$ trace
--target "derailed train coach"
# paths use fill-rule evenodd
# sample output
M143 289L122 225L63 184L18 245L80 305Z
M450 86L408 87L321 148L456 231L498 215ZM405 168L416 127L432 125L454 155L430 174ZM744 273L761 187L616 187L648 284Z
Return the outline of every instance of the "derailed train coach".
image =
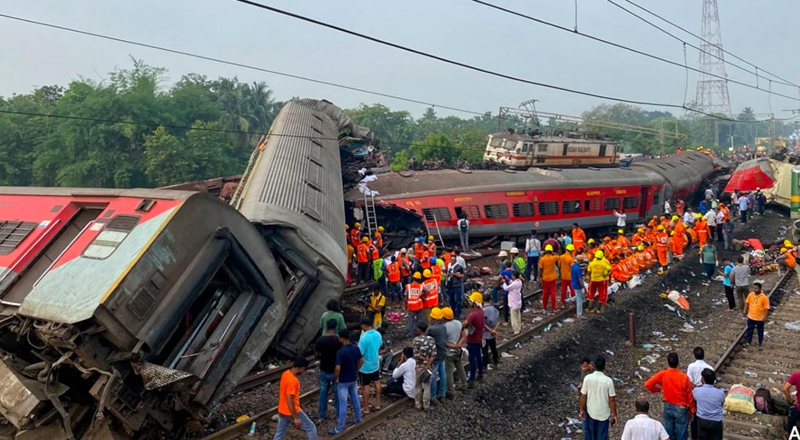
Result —
M180 435L188 419L203 419L209 404L229 394L238 381L248 373L279 331L287 312L285 282L276 259L252 224L228 205L204 193L176 191L37 188L0 188L0 410L18 439L128 438L138 431L164 431L170 436Z

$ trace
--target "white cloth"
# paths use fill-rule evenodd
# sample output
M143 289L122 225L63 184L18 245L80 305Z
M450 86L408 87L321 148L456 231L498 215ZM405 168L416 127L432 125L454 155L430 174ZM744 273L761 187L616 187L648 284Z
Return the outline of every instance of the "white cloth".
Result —
M613 380L600 371L596 371L590 374L585 377L581 387L581 394L586 395L586 411L591 418L598 421L603 421L608 420L611 416L611 412L609 402L609 397L615 397L615 390Z
M669 436L661 422L651 418L645 414L637 414L634 418L627 421L622 436L622 440L668 440Z
M709 210L705 215L705 219L710 227L712 227L716 226L716 212L713 210Z
M616 212L614 212L617 218L617 227L623 228L626 226L626 222L627 214L623 213L621 213L614 211Z
M664 202L664 211L666 214L670 214L671 212L671 206L668 200Z
M687 212L684 213L683 218L683 222L688 225L689 224L694 224L694 219L692 215L692 214L687 211Z
M714 370L714 368L703 360L697 360L687 366L687 375L692 383L696 386L700 386L703 384L701 374L704 369L709 369Z
M395 368L392 373L392 377L395 378L403 377L403 389L407 396L414 398L416 390L416 360L412 358L405 361L405 362Z
M716 224L718 225L722 225L724 222L724 218L725 216L723 211L721 210L719 210L716 215Z

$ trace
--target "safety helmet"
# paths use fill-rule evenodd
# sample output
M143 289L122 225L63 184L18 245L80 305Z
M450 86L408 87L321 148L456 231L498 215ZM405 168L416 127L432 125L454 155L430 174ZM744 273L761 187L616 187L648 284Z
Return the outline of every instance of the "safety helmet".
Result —
M784 253L787 252L787 248L784 247L780 249L780 253Z
M675 235L675 231L671 231L670 234L670 236L674 236Z
M429 234L428 239L429 241L433 241L434 240L434 236L430 235Z
M663 225L658 225L657 230L660 231L664 231L665 229Z
M616 232L618 232L618 234L624 234L624 230L622 229L620 229Z
M442 310L438 307L435 307L431 309L430 314L430 318L434 320L439 320L443 318L443 314Z
M645 249L643 245L640 245L636 248L640 251L643 251Z
M644 233L644 229L642 228L638 228L637 231L639 233Z
M604 255L603 251L598 250L598 251L595 252L595 258L598 259L602 259Z
M441 308L442 314L444 318L445 319L450 320L454 319L454 314L453 310L449 307L443 307L445 308Z
M603 238L603 241L607 243L611 241L610 237L607 236Z
M383 226L379 226L378 229L379 232L384 232L384 230L385 230Z
M482 303L483 301L483 296L480 292L474 291L469 295L469 299L474 302L477 303Z
M504 257L508 257L508 255L506 251L500 251L498 255L498 257L502 258Z
M403 254L407 253L407 249L405 248L401 248L400 253Z
M679 219L680 218L676 215L673 215L671 220L674 221L678 221Z
M699 213L696 216L697 219L702 219L703 217L703 215Z
M430 257L429 260L430 263L435 265L436 263L437 265L436 259L437 261L436 257Z
M362 225L358 222L356 222L355 224L354 222L354 227L356 228L360 228L361 226Z
M345 230L349 230L349 225L345 224L344 227L345 225Z
M365 242L369 242L369 238L367 237L362 237L362 242L367 243Z
M421 272L414 272L413 277L414 279L418 280L422 279L422 274L419 273Z
M595 241L593 238L589 238L591 239L588 239L588 244L592 244L596 242Z
M789 240L784 240L783 245L788 248L793 246L792 242Z
M553 250L553 246L551 244L547 244L544 249L547 252L552 252Z
M566 245L566 250L571 252L575 250L575 246L571 243Z
M417 241L420 243L424 243L425 239L424 237L419 237Z
M519 254L519 249L515 247L513 247L510 249L510 253L513 254Z
M760 187L758 187L757 186L756 191L760 191Z

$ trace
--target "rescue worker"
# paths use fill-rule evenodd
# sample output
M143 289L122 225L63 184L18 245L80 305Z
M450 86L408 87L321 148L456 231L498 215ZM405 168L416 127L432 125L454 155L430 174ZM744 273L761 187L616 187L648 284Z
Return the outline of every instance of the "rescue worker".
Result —
M442 289L441 287L443 282L443 273L444 275L443 267L444 263L441 259L437 259L435 256L431 256L429 260L430 262L430 267L432 278L436 280L440 293Z
M587 313L602 313L602 308L606 305L607 297L607 282L611 269L610 265L604 257L603 252L598 250L594 255L594 259L589 264L587 268L587 275L590 281L587 295L589 302ZM598 302L595 310L595 298L597 298Z
M347 271L347 284L353 283L356 277L357 269L357 264L355 260L355 256L356 248L352 246L348 238L347 243L347 264L348 262Z
M561 280L561 307L566 308L567 291L569 290L569 298L575 297L575 292L572 285L572 281L571 270L574 259L572 254L575 252L575 248L574 244L567 244L565 251L559 258L559 268Z
M378 329L382 326L382 313L385 307L386 302L386 298L377 285L373 287L369 305L366 307L367 317L372 319L373 324L373 328Z
M656 228L658 225L658 216L654 215L647 225L651 230Z
M405 247L399 251L398 262L400 265L400 271L401 281L403 285L404 290L405 286L411 282L411 270L412 264L409 256Z
M779 250L781 255L777 257L775 261L779 264L781 268L785 270L788 269L794 269L796 265L796 259L793 254L789 252L787 248L784 247Z
M358 267L358 282L362 283L367 282L370 278L370 270L369 239L368 237L363 237L360 244L358 244L356 255Z
M386 265L386 274L388 285L389 296L392 301L400 301L402 297L403 288L401 280L401 265L397 260L397 256L393 255L390 260Z
M638 267L639 268L638 273L641 273L647 270L648 266L644 245L637 245L637 251L635 254Z
M588 258L592 258L591 257L595 252L599 250L599 246L596 245L596 241L592 238L589 238L587 242L587 247L588 245L587 251L586 253Z
M423 322L423 312L424 306L422 297L423 293L423 287L421 283L422 278L422 274L418 272L414 272L412 276L412 281L406 286L405 293L407 301L406 305L408 316L407 329L410 336L414 335L418 325Z
M645 237L644 230L643 228L638 228L636 233L632 236L631 243L634 247L638 247L639 246L645 241Z
M419 237L415 243L414 246L414 255L419 261L422 257L423 253L426 249L426 247L424 244L424 239L423 237Z
M705 244L709 234L709 228L708 224L702 214L698 214L696 219L694 228L698 238L698 244L701 249Z
M429 237L428 235L427 249L429 253L429 256L433 257L436 256L437 247L434 238L434 236L430 235Z
M380 289L384 296L388 293L385 273L384 268L384 258L381 258L379 254L372 255L377 257L372 259L371 263L373 271L373 280Z
M378 248L383 248L383 239L382 234L384 231L384 227L382 226L378 226L377 230L373 233L373 241Z
M683 258L683 253L685 242L685 238L683 235L679 235L676 231L672 231L670 234L672 257L674 259L679 259L679 260Z
M549 244L544 247L545 254L539 260L539 267L541 276L542 292L542 309L544 314L552 315L557 310L556 299L556 281L558 276L556 267L560 258L553 253L553 246ZM552 305L552 311L547 313L547 305L549 299Z
M618 231L617 243L620 248L629 248L630 246L630 242L624 234L624 230L620 229Z
M360 230L361 224L357 222L353 224L353 229L350 230L350 242L353 246L354 248L358 248L359 244L361 243Z
M615 258L611 266L611 270L610 274L612 279L619 282L623 284L627 283L631 278L627 265L626 260L622 259Z
M586 235L584 231L579 227L578 223L573 223L572 228L572 238L573 242L572 243L574 247L576 252L581 249L586 249Z
M683 223L678 216L673 216L672 219L673 224L674 222L673 230L675 234L680 236L684 236L686 229L685 225Z
M659 274L663 274L667 272L668 258L669 237L667 234L663 225L658 225L657 229L658 231L656 238L656 246L658 257L659 262L661 267Z
M423 278L423 316L426 324L431 325L430 313L433 308L439 306L439 283L438 278L434 278L431 269L425 269L422 274Z
M510 250L510 257L512 261L512 267L519 272L524 275L526 267L526 262L523 258L519 256L519 252L518 248L514 247Z

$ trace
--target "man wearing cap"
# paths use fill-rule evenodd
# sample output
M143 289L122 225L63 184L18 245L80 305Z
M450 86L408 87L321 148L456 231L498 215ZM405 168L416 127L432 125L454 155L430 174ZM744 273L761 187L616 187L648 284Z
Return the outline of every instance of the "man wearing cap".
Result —
M586 249L586 235L584 231L579 227L578 223L573 223L572 228L572 241L576 251L582 249Z
M432 323L427 329L426 334L434 339L436 347L436 352L432 366L433 376L431 380L431 403L435 405L443 403L446 395L446 377L445 362L447 355L447 331L443 321L443 313L440 308L436 307L431 309L430 318Z
M548 314L553 314L557 310L556 299L556 281L558 277L557 271L557 267L560 257L554 254L554 250L552 245L546 244L544 248L545 254L539 259L539 268L541 272L542 298L542 312ZM552 311L547 313L547 304L549 300L552 305Z
M617 243L619 247L623 249L631 247L630 246L630 242L625 235L625 233L623 229L619 229L618 232Z
M424 269L423 274L423 281L422 283L424 296L423 297L423 314L426 324L431 325L432 323L430 314L433 308L438 307L439 303L439 296L438 279L434 278L430 269Z
M423 310L424 306L423 301L423 295L422 274L415 271L412 277L412 282L406 285L405 293L407 302L406 307L408 315L407 328L410 335L414 335L416 328L420 322L424 322L424 317Z
M590 281L588 293L589 306L586 313L602 313L602 308L606 305L607 297L607 282L611 269L610 263L604 258L603 252L599 250L595 252L594 259L587 267L587 271ZM596 310L594 300L597 297L598 302Z
M464 294L463 281L465 269L465 266L460 257L460 251L456 250L455 253L456 259L451 259L451 263L447 270L447 275L445 281L445 285L447 289L448 303L453 309L454 314L456 318L460 318L461 314L462 301Z
M513 269L525 275L526 266L526 262L523 258L519 256L519 252L518 248L514 247L510 249L510 257L513 264Z
M370 270L370 254L369 237L363 237L357 247L356 254L358 269L358 282L364 283L369 280L372 273Z
M541 250L541 244L536 235L536 230L532 230L530 236L526 241L525 251L527 255L526 269L525 273L527 274L529 280L536 281L538 278L538 262Z
M664 225L658 225L657 230L658 232L656 236L656 248L659 262L661 266L661 270L658 272L662 274L666 272L668 263L668 259L669 237L665 231Z
M559 269L561 280L561 307L564 308L566 307L567 292L569 291L569 298L575 297L575 292L572 285L572 266L574 260L572 254L575 249L574 244L568 244L564 253L559 256Z
M466 373L462 359L462 346L466 337L466 333L462 329L462 325L461 321L454 319L454 313L450 307L444 307L442 310L447 336L447 340L446 345L448 349L446 361L446 384L447 388L446 397L451 398L455 397L455 378L457 377L461 388L465 387L467 383Z
M471 310L466 320L462 324L463 328L466 328L467 335L466 340L469 357L469 367L470 373L468 379L469 387L474 386L474 381L483 379L483 363L481 346L485 322L483 310L482 311L483 295L479 292L473 292L469 297Z

